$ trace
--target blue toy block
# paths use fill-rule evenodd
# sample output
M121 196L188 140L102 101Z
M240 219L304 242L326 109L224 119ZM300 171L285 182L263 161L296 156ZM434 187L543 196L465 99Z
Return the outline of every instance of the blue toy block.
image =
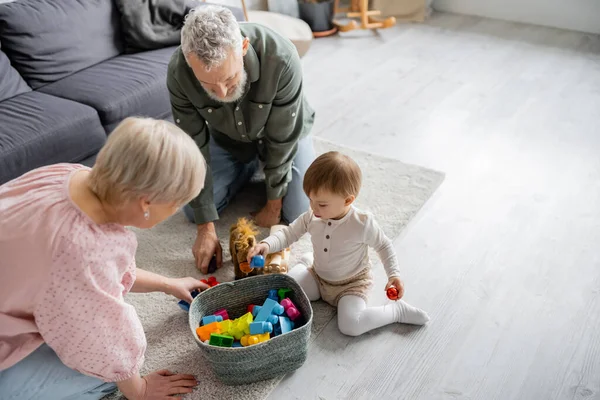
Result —
M253 307L252 313L253 317L256 317L260 310L261 310L262 306L259 306L257 305Z
M240 348L243 347L241 343L242 342L236 341L235 341L232 346L232 347L236 348Z
M278 291L275 289L271 289L273 290L269 290L268 294L268 298L269 298L275 301L279 302L279 300Z
M223 317L219 315L210 315L202 318L202 325L207 325L214 322L221 322L223 321Z
M277 336L282 334L281 328L279 324L278 324L274 326L273 332L273 336Z
M213 255L213 256L210 261L208 267L208 271L207 271L209 274L213 273L217 270L217 266L216 255Z
M254 322L258 322L267 321L268 317L272 314L281 315L284 311L284 307L280 305L277 301L267 298L264 303L254 320Z
M250 333L251 335L255 335L267 333L271 333L273 330L273 325L269 322L254 322L249 325L250 329Z
M187 312L189 312L190 305L191 304L183 300L180 300L178 303L179 307L183 310ZM191 292L192 297L195 298L200 292L197 290L195 290Z
M267 319L267 322L272 323L270 324L275 325L279 323L277 315L275 315L271 314Z
M253 268L263 268L265 264L265 261L263 256L261 255L257 255L252 257L250 266Z
M292 331L294 327L294 324L289 318L285 317L279 317L279 322L280 330L282 334Z
M187 312L189 312L190 304L187 302L183 300L180 300L178 303L179 307L183 310Z

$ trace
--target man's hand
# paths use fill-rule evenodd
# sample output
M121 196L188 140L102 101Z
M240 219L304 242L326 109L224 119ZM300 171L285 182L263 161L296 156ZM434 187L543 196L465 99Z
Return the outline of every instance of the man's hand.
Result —
M198 225L197 234L197 238L193 246L192 251L195 258L196 266L202 273L207 274L209 263L214 254L215 256L216 254L217 268L222 268L222 248L216 233L214 223L210 222L209 223Z
M263 227L270 228L271 226L279 224L281 221L282 199L278 199L276 200L268 200L266 204L259 212L250 214L254 217L256 225Z

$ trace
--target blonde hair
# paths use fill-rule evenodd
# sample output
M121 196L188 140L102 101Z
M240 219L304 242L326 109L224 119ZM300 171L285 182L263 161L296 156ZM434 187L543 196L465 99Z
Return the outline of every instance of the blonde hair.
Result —
M357 196L360 190L362 182L362 172L356 162L346 155L336 151L331 151L323 154L314 160L305 173L303 184L303 189L307 196L314 194L322 190L327 190L333 193L344 197Z
M148 118L129 117L122 121L109 136L107 141L99 153L90 175L90 185L93 192L102 200L113 204L146 196L149 202L163 204L175 203L179 206L187 203L197 196L204 185L206 170L206 163L199 149L191 137L178 127L170 122Z

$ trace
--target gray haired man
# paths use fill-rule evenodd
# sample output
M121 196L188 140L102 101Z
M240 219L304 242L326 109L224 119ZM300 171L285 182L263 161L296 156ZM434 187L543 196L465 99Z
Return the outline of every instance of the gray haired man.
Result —
M253 176L261 160L264 165L267 203L254 217L257 224L266 227L280 223L282 219L290 223L309 208L309 202L301 187L305 171L315 158L310 132L313 125L315 113L304 97L301 63L296 49L290 41L266 27L251 23L238 23L229 9L215 6L194 8L187 16L181 34L181 45L174 54L169 65L167 83L175 123L193 138L207 161L208 165L204 189L185 209L187 217L198 226L198 235L192 250L199 269L206 274L211 257L216 254L218 268L222 265L222 250L213 225L221 212L244 184Z

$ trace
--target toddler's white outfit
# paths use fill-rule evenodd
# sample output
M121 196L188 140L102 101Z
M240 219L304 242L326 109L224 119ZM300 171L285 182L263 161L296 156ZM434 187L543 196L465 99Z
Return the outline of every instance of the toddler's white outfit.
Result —
M401 276L391 240L387 237L371 214L351 206L348 213L340 220L325 220L315 217L311 210L303 214L289 225L263 240L269 246L269 253L278 252L300 239L306 233L310 233L313 246L314 262L308 254L303 256L304 261L290 270L289 275L297 280L311 301L321 299L338 308L338 324L342 333L354 336L391 323L398 322L421 325L430 319L424 311L411 306L401 300L381 307L367 307L366 303L373 281L367 248L372 247L378 254L383 264L388 278Z

